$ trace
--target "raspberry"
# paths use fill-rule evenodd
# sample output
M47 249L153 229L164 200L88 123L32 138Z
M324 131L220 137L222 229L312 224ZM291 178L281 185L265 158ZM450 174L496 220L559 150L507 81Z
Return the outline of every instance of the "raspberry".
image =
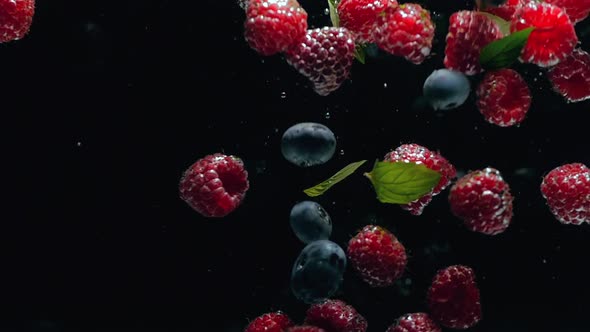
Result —
M548 70L548 77L552 84L554 89L563 96L570 102L578 102L590 99L590 55L581 49L577 49L567 58Z
M325 27L320 29L308 30L307 34L305 39L287 52L286 57L287 62L310 80L313 84L315 92L321 96L325 96L338 89L341 85L348 77L354 58L355 45L353 35L345 28Z
M474 75L483 71L480 65L479 58L482 48L491 42L504 37L498 25L492 20L483 14L473 11L460 11L451 15L449 29L446 38L446 42L444 64L446 68L463 72L467 75Z
M578 41L573 25L562 9L548 3L542 3L530 1L519 9L512 19L510 28L512 32L519 31L529 27L536 28L531 32L519 58L523 62L536 64L541 67L547 67L555 65L564 59L572 53Z
M429 12L417 4L408 3L395 7L390 7L386 9L384 13L380 15L375 27L374 34L374 39L379 48L394 55L402 56L409 61L415 64L419 64L423 62L430 53L434 36L434 25L431 19Z
M508 185L502 178L499 171L493 168L488 168L481 170L474 171L464 176L457 181L450 190L449 199L452 213L463 221L468 229L485 234L494 235L504 232L511 222L513 205L513 199Z
M296 0L249 0L247 8L245 25L245 38L251 48L255 50L262 55L269 56L286 50L304 39L307 29L307 13L299 4Z
M531 104L531 95L527 84L518 72L511 69L500 69L502 70L492 71L487 73L477 89L477 106L487 122L503 127L519 124L524 120Z
M424 209L430 202L433 196L437 195L449 185L451 181L456 175L456 171L453 165L448 162L443 156L436 152L433 152L424 147L417 144L404 144L384 156L384 161L414 163L423 164L428 168L440 173L441 177L438 184L431 192L416 200L406 205L401 205L402 208L409 211L412 215L421 215Z
M0 43L18 40L24 37L28 32L32 23L35 10L35 0L0 0Z
M302 326L300 326L292 327L286 330L286 332L327 332L323 329L318 327L306 325Z
M573 24L585 19L589 15L590 11L590 0L544 0L544 2L554 5L563 9L566 13L570 19Z
M322 328L327 332L367 332L367 320L361 315L350 305L340 300L327 300L321 303L313 304L306 312L305 324L308 324Z
M396 323L390 326L385 332L442 332L440 327L425 313L411 313L402 316L398 319Z
M243 332L283 332L289 327L294 325L288 316L278 310L277 312L267 313L260 316L254 319L246 328Z
M337 9L341 26L347 28L355 37L357 43L373 43L373 37L372 37L374 26L379 16L388 7L397 7L397 0L341 0L338 4Z
M466 329L471 327L480 321L482 316L480 300L480 293L475 280L475 275L472 269L466 266L458 265L454 265L438 271L428 291L428 303L431 313L431 317L443 326L455 329Z
M347 250L347 255L353 267L360 275L363 280L373 287L384 287L392 285L403 273L407 262L407 258L404 246L401 244L393 234L384 228L372 225L367 225L355 236L349 242Z
M584 222L590 223L590 169L586 166L580 163L573 163L560 166L554 169L545 176L541 185L541 191L546 200L551 211L554 215L561 223L578 225Z
M180 197L190 206L205 217L222 217L228 214L237 208L242 202L249 187L248 174L243 165L242 161L236 157L217 153L212 155L208 155L194 163L184 172L179 185Z
M514 15L526 2L526 0L507 0L505 3L499 6L490 6L485 8L484 11L488 12L501 18L507 21L511 21Z

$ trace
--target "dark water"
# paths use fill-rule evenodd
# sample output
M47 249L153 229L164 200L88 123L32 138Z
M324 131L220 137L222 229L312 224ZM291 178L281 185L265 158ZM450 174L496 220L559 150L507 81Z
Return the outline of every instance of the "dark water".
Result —
M384 289L370 289L349 268L341 291L335 296L355 306L369 320L369 332L382 331L404 312L426 311L425 292L436 270L455 263L473 266L481 292L484 318L472 331L589 331L590 294L588 260L590 227L560 225L549 212L538 189L544 173L569 161L590 164L588 144L590 102L567 104L551 89L543 71L528 65L516 65L533 90L533 104L525 122L518 128L500 128L486 123L474 106L474 95L460 108L445 112L412 109L426 76L441 67L448 14L470 6L468 1L422 1L423 6L436 12L437 30L433 56L419 67L392 56L371 57L364 66L355 62L350 80L329 97L318 97L280 56L261 58L242 40L244 12L232 1L141 0L99 1L38 1L34 27L24 40L0 46L3 123L4 200L1 301L1 331L242 331L250 319L271 310L283 310L299 323L308 306L297 301L288 290L291 266L303 246L289 228L288 215L293 204L306 198L301 190L322 180L352 161L380 158L401 143L415 142L440 152L462 171L492 166L500 170L515 196L514 222L505 233L492 237L470 232L449 212L446 190L434 199L421 217L413 217L396 206L379 204L368 181L357 173L316 200L330 213L334 226L332 240L343 246L358 229L371 222L384 226L395 233L410 253L408 268L399 285ZM177 184L182 171L198 158L218 151L242 157L250 174L251 188L243 205L225 219L211 220L201 217L178 198ZM322 122L338 135L337 155L325 165L304 169L291 165L280 154L280 136L289 126L302 121ZM300 0L310 15L310 27L329 25L325 1ZM590 20L576 25L582 48L590 51Z

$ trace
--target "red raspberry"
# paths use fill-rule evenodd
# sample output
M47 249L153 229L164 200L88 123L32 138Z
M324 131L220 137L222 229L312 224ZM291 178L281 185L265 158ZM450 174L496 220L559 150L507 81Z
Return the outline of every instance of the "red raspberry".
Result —
M402 56L409 61L415 64L419 64L423 62L430 53L434 36L434 25L431 19L429 12L417 4L408 3L395 7L389 7L385 11L379 18L376 24L373 36L375 41L379 48L394 55Z
M479 58L482 48L495 40L502 38L503 35L498 25L492 20L486 16L478 12L472 11L460 11L451 15L449 29L446 40L444 64L446 68L463 72L467 75L474 75L483 71L480 65Z
M449 199L452 213L463 221L469 230L485 234L494 235L504 232L511 222L513 205L513 199L508 185L502 178L499 171L493 168L487 168L480 170L474 171L464 176L457 181L450 190Z
M577 102L590 99L590 55L581 49L577 49L567 58L548 70L548 77L552 84L554 89L563 96L570 102Z
M557 167L547 174L544 178L541 185L541 192L546 199L549 207L554 215L561 223L578 225L584 222L590 223L590 169L581 163L573 163Z
M371 225L367 225L355 236L349 242L347 250L347 254L352 266L360 275L360 277L372 287L384 287L392 285L403 273L406 267L407 259L405 248L392 233L382 227Z
M492 71L487 73L477 89L477 106L487 122L503 127L519 124L523 121L531 105L531 95L527 84L518 72L511 69L500 69L502 70Z
M326 301L312 305L306 312L305 324L308 324L322 328L327 332L367 332L367 320L361 315L351 306L340 300L326 300Z
M480 293L475 280L475 275L472 269L466 266L458 265L454 265L438 271L428 291L428 303L432 318L442 325L454 329L466 329L471 327L480 321L482 316L480 300Z
M507 0L505 3L499 6L490 6L484 9L484 11L490 13L499 17L507 21L511 21L512 18L519 8L523 6L526 2L526 0Z
M237 208L242 202L249 187L248 176L241 160L234 156L228 156L218 153L212 155L208 155L194 163L184 172L179 185L180 197L195 210L204 216L209 217L222 217L228 214Z
M313 84L315 92L320 95L325 96L338 89L341 85L348 77L354 58L355 45L352 34L345 28L323 27L325 28L309 30L305 39L294 47L290 49L286 55L286 61L310 80Z
M283 332L289 327L294 325L290 318L282 312L278 311L279 312L267 313L262 315L254 319L246 328L243 332Z
M268 56L285 51L305 38L307 27L307 13L299 4L296 0L250 0L246 11L245 32L245 37L251 48L263 55Z
M510 28L512 32L519 31L529 27L536 28L531 32L519 58L523 62L536 64L541 67L547 67L555 65L564 59L572 53L578 41L573 25L562 9L548 3L542 3L534 1L530 1L519 9L512 19Z
M431 151L424 147L417 144L404 144L384 156L384 161L414 163L423 164L428 168L440 173L441 177L436 187L429 193L417 200L405 205L401 205L402 208L409 211L412 215L421 215L424 209L430 202L433 196L437 195L449 185L451 181L456 175L456 171L453 165L448 162L440 153Z
M306 325L302 326L300 326L292 327L286 330L286 332L327 332L323 329L318 327Z
M396 323L390 326L385 332L442 332L441 328L425 313L411 313L403 316L398 319Z
M544 0L544 2L554 5L563 9L566 13L570 19L573 24L574 24L584 19L589 16L590 10L590 0Z
M388 7L397 7L397 0L341 0L338 4L337 9L341 26L347 28L355 37L357 43L371 43L374 41L372 37L374 26L378 18L384 11Z
M0 43L18 40L24 37L28 32L32 23L35 9L35 0L0 0Z

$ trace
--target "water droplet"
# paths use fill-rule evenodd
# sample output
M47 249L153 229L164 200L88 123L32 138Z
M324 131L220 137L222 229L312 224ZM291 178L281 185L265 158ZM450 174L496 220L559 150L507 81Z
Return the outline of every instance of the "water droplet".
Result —
M284 92L281 92L281 99L285 99L287 97L286 92L282 91Z
M344 155L345 153L343 149L340 150L340 155Z
M383 86L385 88L389 87L388 86L387 83L384 83Z
M324 13L327 15L329 15L329 8L325 8Z
M547 260L546 259L542 259L543 264L546 264L547 262Z
M330 116L330 112L326 112L325 117L326 119L330 119L331 115Z
M76 146L79 147L81 147L82 143L83 142L79 141L77 143L76 141Z

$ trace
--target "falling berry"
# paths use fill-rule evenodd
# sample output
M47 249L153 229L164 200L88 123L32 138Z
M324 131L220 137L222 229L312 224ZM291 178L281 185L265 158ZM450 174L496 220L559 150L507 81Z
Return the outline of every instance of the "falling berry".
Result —
M590 169L583 164L579 163L573 163L560 166L552 170L545 176L541 185L541 191L546 200L549 207L554 215L561 223L578 225L584 222L590 223Z
M492 71L487 73L477 89L477 105L479 110L487 122L503 127L513 126L522 122L525 118L531 104L531 95L527 84L518 72L511 69L500 69L502 70Z
M290 318L285 314L279 311L273 312L264 314L256 318L245 328L244 332L283 332L287 328L294 325Z
M396 323L390 326L385 332L442 332L441 328L432 320L428 314L424 313L411 313L402 316L398 319Z
M555 91L562 95L570 102L578 102L590 99L590 55L581 49L577 49L566 59L548 70L548 77L552 84Z
M573 24L574 24L587 18L590 12L590 0L544 0L544 2L554 5L563 9L566 13L570 19Z
M35 0L0 0L0 43L13 41L21 39L28 33L33 20L35 9Z
M530 1L519 9L512 19L510 28L511 32L519 31L529 27L534 27L534 30L531 32L519 58L522 62L535 64L541 67L549 67L555 65L569 56L573 51L578 41L578 39L572 23L562 9L548 3L543 3L534 1Z
M391 7L397 7L397 0L342 0L338 3L337 10L339 18L340 26L347 28L355 37L356 42L360 44L373 42L373 31L376 23L380 15L382 15L386 8Z
M470 267L459 265L454 265L438 271L432 282L427 295L430 312L432 318L443 326L455 329L466 329L472 327L480 321L482 316L480 300L480 293L476 283L474 271Z
M482 170L473 171L459 179L452 187L449 194L449 201L452 213L463 221L467 228L473 231L490 235L495 235L504 232L510 224L513 213L513 199L508 185L503 179L499 171L489 167Z
M367 321L362 315L358 313L354 307L340 300L327 300L323 302L311 305L306 313L305 324L307 324L319 327L329 332L367 332Z

